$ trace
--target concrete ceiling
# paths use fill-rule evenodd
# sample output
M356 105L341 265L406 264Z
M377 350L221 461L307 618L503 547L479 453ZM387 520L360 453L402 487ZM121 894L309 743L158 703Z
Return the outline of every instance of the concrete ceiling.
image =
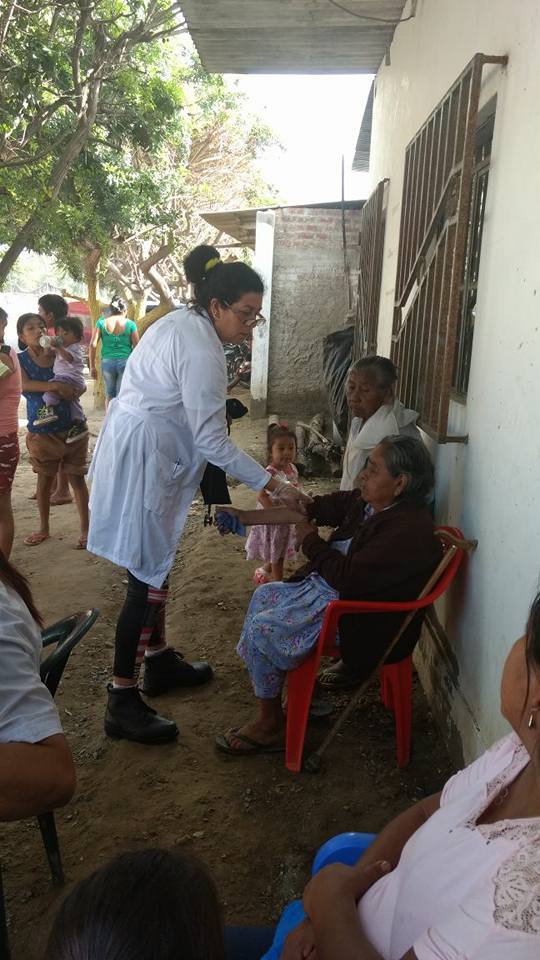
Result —
M338 0L351 14L327 0L183 0L182 9L191 35L206 71L213 73L265 73L272 74L295 73L376 73L390 45L397 21L401 18L405 0Z

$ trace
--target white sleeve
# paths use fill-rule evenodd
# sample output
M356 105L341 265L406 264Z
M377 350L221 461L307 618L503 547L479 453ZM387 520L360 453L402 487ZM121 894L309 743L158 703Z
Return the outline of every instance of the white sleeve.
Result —
M222 365L218 354L202 349L190 349L183 358L181 384L183 404L188 425L197 449L204 458L251 488L260 490L271 480L271 475L252 458L238 448L227 435L225 406L226 390L226 372L224 356Z
M495 743L475 760L462 770L458 770L445 784L441 796L441 808L451 802L474 783L489 783L511 763L521 742L515 733L509 733Z
M1 610L0 631L0 743L15 742L25 742L34 743L62 732L59 716L50 693L39 678L39 658L36 654L37 646L42 643L37 626L28 622L25 610L19 616L15 602L10 602ZM31 634L34 628L37 637Z
M445 785L442 792L440 805L444 806L469 788L472 784L482 782L486 784L492 780L512 762L516 749L520 747L520 742L514 733L510 733L495 743L479 757L469 765L452 776Z

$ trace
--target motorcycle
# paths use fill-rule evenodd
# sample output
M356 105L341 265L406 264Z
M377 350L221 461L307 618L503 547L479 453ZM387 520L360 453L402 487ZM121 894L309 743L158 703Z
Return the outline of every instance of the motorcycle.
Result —
M251 377L251 346L247 341L240 344L228 344L224 346L224 350L227 364L227 382L229 390L238 385L249 388Z

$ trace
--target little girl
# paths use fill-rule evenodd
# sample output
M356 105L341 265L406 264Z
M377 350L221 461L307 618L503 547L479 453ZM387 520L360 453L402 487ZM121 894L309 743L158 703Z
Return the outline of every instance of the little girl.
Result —
M84 360L81 342L83 338L84 329L82 320L77 317L64 317L56 322L55 329L59 341L53 343L45 343L41 344L55 353L52 382L64 382L77 390L77 398L69 402L71 422L65 441L68 445L88 435L87 423L79 397L87 390L84 375ZM43 395L44 405L38 411L35 423L39 427L59 422L55 408L62 398L52 391L45 391Z
M296 554L294 526L286 524L252 526L246 542L247 559L264 561L263 565L257 568L253 577L254 582L258 584L282 580L284 561ZM293 462L297 453L296 436L286 425L272 424L268 427L267 440L267 457L269 461L267 469L276 479L288 481L298 488L298 472ZM267 509L277 505L270 493L263 491L258 496L257 509Z

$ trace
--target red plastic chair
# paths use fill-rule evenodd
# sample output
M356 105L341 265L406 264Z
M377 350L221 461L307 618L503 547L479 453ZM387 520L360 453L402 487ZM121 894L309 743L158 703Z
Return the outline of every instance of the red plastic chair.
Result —
M394 709L398 744L398 766L405 766L409 760L412 716L412 658L393 664L383 664L417 611L428 607L444 594L454 579L463 559L464 553L475 548L477 541L465 541L459 528L441 527L434 532L441 537L445 551L444 557L417 600L405 602L346 601L332 601L327 605L317 646L310 657L288 675L286 747L286 768L294 772L301 771L304 744L309 712L321 656L339 656L340 651L336 643L339 618L345 614L403 612L408 614L376 669L381 668L383 688L383 702ZM333 738L338 728L336 724L319 749L319 754ZM352 699L355 703L367 685L367 680ZM339 728L346 717L342 716L337 722Z
M410 755L412 724L412 686L413 668L412 655L395 663L383 665L380 669L381 699L384 705L394 713L396 740L397 766L401 768L405 767L409 764Z

